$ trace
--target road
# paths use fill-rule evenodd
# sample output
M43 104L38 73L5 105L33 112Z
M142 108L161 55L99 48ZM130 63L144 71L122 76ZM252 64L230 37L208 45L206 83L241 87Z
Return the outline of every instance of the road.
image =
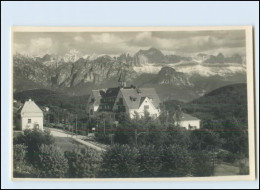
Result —
M96 144L94 143L96 142L88 142L82 139L86 139L86 136L78 135L74 135L68 134L64 132L63 131L58 129L48 128L51 132L51 136L52 135L55 137L65 137L72 138L79 143L84 145L88 147L96 150L101 152L102 151L106 151L106 149L105 148L100 146Z

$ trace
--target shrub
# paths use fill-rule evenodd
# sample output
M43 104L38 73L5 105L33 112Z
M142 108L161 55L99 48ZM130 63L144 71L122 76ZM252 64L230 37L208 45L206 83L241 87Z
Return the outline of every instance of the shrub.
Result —
M128 127L121 126L117 128L114 138L114 142L120 144L133 144L135 143L134 132L134 126L130 128L130 127L126 126Z
M95 133L95 140L98 142L106 144L110 144L110 141L109 134L99 133Z
M13 172L13 176L19 178L35 178L39 176L38 174L39 172L33 165L29 164L24 162L24 163L15 168L14 168Z
M63 153L60 148L59 148L54 145L44 145L44 144L40 146L39 150L39 154L37 155L37 159L35 163L35 167L39 170L39 177L46 177L50 178L57 177L65 177L68 167L68 163L66 158L65 158Z
M195 130L191 131L191 137L190 135L191 144L190 149L195 150L205 150L210 149L208 148L215 149L221 147L223 143L223 139L219 138L219 134L216 132L215 132L208 130L202 130L204 131L198 130Z
M218 159L224 162L230 163L234 163L236 159L237 157L238 159L238 155L235 154L231 152L227 151L223 152L220 152L217 156Z
M96 151L88 148L89 149L77 149L70 152L69 151L65 152L65 157L67 158L69 167L68 173L68 177L88 177L88 178L92 177L96 177L99 171L102 159L100 154Z
M13 146L13 158L14 168L16 168L22 165L24 165L25 161L25 157L27 152L27 146L26 146L23 144L17 144Z
M197 176L212 176L214 172L213 161L210 153L206 151L193 151L192 156L192 175Z
M162 165L161 159L160 155L161 153L160 149L155 148L154 144L149 146L140 146L139 149L139 156L137 160L137 161L140 166L140 172L139 176L144 177L158 177L160 176L160 172Z
M180 147L182 146L176 145L171 145L167 147L162 147L160 151L161 152L163 152L160 154L163 166L162 164L162 166L161 173L162 177L177 177L186 176L190 174L191 169L191 158L187 150L187 149Z
M39 147L44 144L47 145L53 144L54 143L54 139L50 133L50 131L44 131L44 132L40 130L25 130L24 133L14 138L14 145L19 144L25 144L23 145L27 146L27 157L30 162L34 162L39 152Z
M139 157L139 153L138 149L134 147L130 147L129 145L114 145L104 153L103 157L102 172L100 173L100 177L134 177L138 176L139 168L137 161L138 157Z

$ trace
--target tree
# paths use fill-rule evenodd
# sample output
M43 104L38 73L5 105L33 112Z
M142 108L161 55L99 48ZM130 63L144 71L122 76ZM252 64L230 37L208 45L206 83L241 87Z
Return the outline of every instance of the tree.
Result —
M34 164L36 168L38 168L40 177L46 177L50 178L55 177L65 177L68 167L68 162L60 148L59 148L54 145L48 145L42 144L39 149L39 153L37 156L37 158L35 164Z
M191 171L192 161L191 157L187 150L187 149L180 147L182 146L176 145L169 145L171 146L161 147L161 153L162 151L161 158L163 164L161 169L161 173L162 177L180 177L190 175Z
M214 173L213 159L209 152L205 151L193 151L192 154L192 175L197 176L212 176Z
M67 158L69 167L68 172L68 177L80 177L78 178L86 177L90 178L91 177L97 177L97 175L100 169L102 159L100 154L96 151L92 149L87 148L85 149L75 149L77 150L69 151L65 152L65 157Z
M54 139L53 137L48 130L43 131L35 129L31 130L25 130L24 133L14 138L14 145L19 144L24 144L27 148L27 159L28 159L32 162L34 162L38 153L39 153L39 147L44 144L45 145L50 145L54 143Z
M181 106L179 105L177 108L177 109L174 114L173 117L174 122L176 125L177 126L181 126L181 120L183 116L183 114Z
M157 148L153 145L149 145L147 146L143 145L138 148L140 153L138 158L137 161L140 166L140 170L139 168L140 173L139 176L144 177L160 177L160 172L162 165L162 163L160 155L161 154L160 149Z
M21 165L25 164L25 157L27 152L26 148L27 150L27 148L28 147L23 144L15 144L13 147L13 160L14 168L19 167Z
M103 158L103 162L102 166L103 170L100 174L101 177L122 177L120 178L129 177L134 177L138 176L139 168L139 164L138 166L137 160L139 156L139 152L137 148L133 147L131 147L128 145L114 145L104 153Z

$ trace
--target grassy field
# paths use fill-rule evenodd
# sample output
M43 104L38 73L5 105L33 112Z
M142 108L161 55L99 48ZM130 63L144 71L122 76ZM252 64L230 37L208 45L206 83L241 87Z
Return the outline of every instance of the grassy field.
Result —
M69 137L55 137L55 144L60 147L63 151L72 151L73 149L80 148L84 148L87 146L85 146L81 144L80 144L73 139Z
M214 176L223 176L238 175L239 173L239 167L229 164L223 163L218 165L215 168L214 172Z
M223 162L215 167L214 174L216 176L222 176L239 175L248 175L249 173L249 160L246 158L238 160L237 160L233 163L227 163Z

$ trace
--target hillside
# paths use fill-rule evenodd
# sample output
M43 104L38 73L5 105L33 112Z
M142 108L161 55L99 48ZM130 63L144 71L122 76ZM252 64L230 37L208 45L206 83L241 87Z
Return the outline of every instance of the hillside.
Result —
M202 104L207 104L211 103L218 104L233 104L242 105L247 104L247 87L245 83L241 84L235 84L222 87L212 91L210 93L204 94L206 95L202 97L197 99L197 100L192 101L193 103Z
M175 100L169 100L165 102L166 107L172 114L175 110L177 105L181 105L184 111L198 117L203 121L208 120L222 119L229 118L237 118L240 120L247 121L247 89L245 83L240 83L238 84L234 84L221 87L210 92L192 101L188 102L183 102Z
M14 100L16 100L22 103L24 103L26 100L31 99L36 102L36 104L40 106L43 111L44 111L45 106L46 107L50 108L49 116L50 115L53 122L69 120L69 116L77 114L79 119L81 118L85 118L86 116L85 110L86 104L88 100L89 95L79 96L69 96L63 93L59 92L57 92L45 89L33 89L35 90L30 90L19 92L14 93Z
M236 118L243 122L247 122L247 87L245 83L238 84L234 84L222 87L212 91L212 92L208 93L201 97L186 104L185 108L188 112L192 113L202 119L207 120L211 118L214 119Z

